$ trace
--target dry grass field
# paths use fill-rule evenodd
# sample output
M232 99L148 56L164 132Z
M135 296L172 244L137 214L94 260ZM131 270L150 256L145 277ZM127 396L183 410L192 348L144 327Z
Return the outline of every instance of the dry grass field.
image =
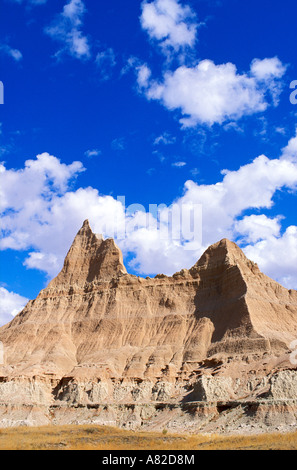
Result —
M182 435L170 434L165 431L161 433L125 431L113 428L88 425L84 426L75 426L27 428L0 429L0 450L165 450L272 450L297 450L297 432L289 434L268 434L249 436L188 435Z

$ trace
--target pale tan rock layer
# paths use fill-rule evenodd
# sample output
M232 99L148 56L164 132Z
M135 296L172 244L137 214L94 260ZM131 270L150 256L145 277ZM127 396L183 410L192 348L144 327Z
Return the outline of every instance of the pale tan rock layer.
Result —
M76 377L126 378L155 379L162 377L188 377L207 358L222 356L236 358L258 354L280 355L288 351L289 344L297 338L297 292L284 288L260 272L256 264L248 260L237 245L225 239L210 247L190 270L183 270L170 277L160 275L153 279L143 279L126 273L121 252L112 239L105 240L92 232L86 220L77 235L66 257L62 271L13 321L0 329L0 337L5 349L5 365L0 375L11 376L52 374L57 377L69 376Z

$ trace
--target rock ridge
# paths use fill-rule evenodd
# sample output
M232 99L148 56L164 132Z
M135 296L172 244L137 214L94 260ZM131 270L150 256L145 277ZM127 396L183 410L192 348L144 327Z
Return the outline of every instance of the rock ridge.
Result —
M159 275L154 278L143 279L127 273L121 252L113 240L94 234L87 219L76 236L66 256L63 268L56 278L8 324L0 329L0 337L5 349L5 365L0 367L0 403L8 405L14 403L14 396L19 396L18 405L43 406L101 403L138 403L169 402L181 407L183 403L199 401L237 401L245 397L257 401L257 389L268 390L269 400L294 400L295 369L290 362L290 343L297 338L297 291L286 289L262 273L256 264L249 260L235 243L225 239L209 247L193 267L170 276ZM270 382L269 375L291 370L278 376Z

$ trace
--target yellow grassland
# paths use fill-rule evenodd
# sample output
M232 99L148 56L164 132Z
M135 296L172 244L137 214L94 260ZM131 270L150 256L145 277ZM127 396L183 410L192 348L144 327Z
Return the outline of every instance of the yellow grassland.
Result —
M0 429L0 450L128 450L254 450L297 450L297 432L286 434L267 434L243 436L199 435L186 435L171 434L166 431L162 433L150 432L139 432L127 431L114 428L91 425L79 426L54 426L30 428L23 427L19 428Z

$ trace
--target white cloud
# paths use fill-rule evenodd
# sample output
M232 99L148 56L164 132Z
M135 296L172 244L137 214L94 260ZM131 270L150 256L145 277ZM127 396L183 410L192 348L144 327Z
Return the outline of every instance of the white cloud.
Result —
M283 188L296 189L297 185L297 165L285 159L279 159L271 160L263 155L258 157L252 163L242 166L238 171L223 171L224 177L222 181L212 185L199 185L191 181L186 182L184 196L180 199L180 203L201 203L203 207L204 240L208 243L213 243L225 236L230 238L234 238L234 225L239 217L248 209L269 209L273 207L273 198L276 192ZM236 228L244 228L244 236L246 233L246 227L237 223Z
M134 256L129 266L134 269L142 275L162 273L171 274L178 271L183 268L192 266L198 260L195 251L185 250L185 247L177 241L162 239L157 230L144 228L129 232L129 237L123 242L119 244L122 249L125 253L132 253Z
M176 162L172 163L173 168L174 167L181 168L185 166L186 166L186 162L180 161L178 162Z
M282 151L282 159L291 161L295 163L297 163L297 127L296 130L296 137L290 139L290 140L288 144Z
M153 145L156 146L161 144L166 145L170 145L175 143L176 141L176 137L173 136L167 132L165 132L159 136L154 140Z
M149 68L144 64L141 65L136 67L137 75L137 82L139 87L142 88L147 88L151 85L150 84L149 80L151 76L151 72Z
M28 299L17 294L9 291L2 287L0 287L0 326L5 324L11 321L15 315L16 315L24 308L28 301Z
M280 80L286 69L277 58L253 62L249 73L240 74L234 64L230 63L216 65L212 60L203 60L194 67L181 66L174 71L166 71L161 81L153 80L151 76L151 72L147 65L142 65L136 69L138 85L140 89L149 100L158 100L169 110L179 110L183 116L180 121L184 127L193 127L199 124L205 124L211 126L216 123L221 124L231 121L236 121L244 116L264 112L270 104L276 105L282 88Z
M194 127L200 124L211 126L216 123L225 125L226 130L229 123L234 130L237 122L243 117L266 111L270 105L277 106L283 87L282 79L287 68L277 57L260 59L253 59L249 72L243 73L238 71L236 66L230 62L216 65L212 60L194 60L194 46L197 41L197 33L198 25L196 15L189 5L183 5L177 0L156 0L142 2L141 27L149 34L150 39L156 40L167 57L161 79L154 79L149 65L134 60L134 68L136 72L139 91L145 95L147 99L159 101L166 108L171 111L177 111L181 113L180 121L183 127ZM174 70L170 70L170 63L173 58L178 59L181 66Z
M275 132L283 135L286 135L286 129L283 127L279 127L281 126L275 128Z
M262 60L256 59L252 62L251 69L251 74L255 76L260 83L262 81L270 92L275 106L279 104L279 97L282 90L282 84L280 80L284 75L286 71L287 67L276 57L268 59L268 58Z
M0 248L5 249L9 248L19 250L26 249L31 246L38 247L42 240L46 241L46 236L48 225L53 215L53 201L59 200L59 196L65 193L69 187L70 180L83 170L83 165L79 162L75 162L70 165L63 164L56 158L46 153L37 156L36 160L29 160L25 162L25 168L21 170L7 170L3 164L0 165L0 209L2 218ZM59 244L57 241L56 249Z
M191 181L186 182L184 196L179 199L179 203L201 203L203 207L203 240L205 246L225 237L235 240L238 239L248 244L244 249L248 256L259 264L263 271L288 287L297 288L297 227L293 226L287 229L286 234L281 235L281 222L286 219L281 215L273 218L269 218L263 214L258 214L260 209L271 209L274 204L274 197L277 191L286 189L292 191L297 191L297 136L292 138L284 149L280 158L272 160L263 155L257 158L251 163L243 166L237 171L223 171L224 179L213 185L198 185ZM242 216L246 210L257 209L257 213L250 216Z
M160 237L165 222L158 226L155 213L147 213L136 206L127 213L122 203L111 196L100 195L98 190L90 187L73 190L70 181L84 169L79 161L67 166L54 157L45 153L27 162L23 170L7 170L4 165L0 166L1 209L2 216L0 248L29 251L25 264L29 268L36 268L47 272L51 278L60 270L66 253L77 231L85 218L89 218L93 230L106 236L114 236L120 223L126 223L128 238L117 240L124 253L132 255L131 265L141 274L164 272L169 275L182 268L192 266L209 245L225 237L241 242L246 253L257 262L263 271L292 289L297 287L296 251L297 247L297 226L285 227L285 215L269 217L266 212L273 207L275 193L280 190L296 191L297 185L296 137L292 138L278 159L270 159L263 155L235 171L223 170L221 182L203 186L188 180L185 184L184 194L175 200L175 206L191 208L202 203L203 211L203 245L191 242L190 238ZM168 214L168 207L160 210L161 219Z
M148 34L151 39L158 41L164 53L167 55L170 49L177 51L186 47L194 47L196 40L197 27L195 14L188 5L182 6L178 0L155 0L152 2L144 1L142 4L142 13L140 19L142 27Z
M100 76L101 80L107 80L111 78L113 70L117 63L116 60L116 56L112 48L107 48L107 49L98 53L96 57L95 62L97 66L100 73Z
M277 278L285 287L297 289L297 226L289 226L282 236L271 236L258 242L254 245L247 246L244 250L247 256L257 262L263 271L272 278Z
M81 162L75 162L70 165L62 164L58 158L51 156L47 152L37 156L35 160L26 160L24 169L20 170L6 169L3 163L0 166L0 209L2 213L7 209L12 208L16 211L24 211L29 215L33 215L35 210L40 210L40 197L47 199L51 199L54 195L63 193L68 188L69 180L80 172L84 170Z
M81 30L83 23L83 19L86 12L85 3L81 0L71 0L63 7L63 11L56 18L49 27L44 30L48 35L58 42L61 43L62 47L55 55L59 57L66 53L69 55L78 59L88 59L92 56L88 39Z
M122 209L122 205L109 196L99 196L98 191L92 188L79 189L71 192L71 180L84 170L81 162L75 162L70 165L63 164L55 157L45 153L35 159L27 161L23 170L6 169L4 165L0 164L0 192L1 232L0 249L32 250L25 262L26 267L42 269L51 276L55 275L61 267L63 259L69 247L76 232L80 227L83 220L88 217L94 222L95 229L99 232L114 233L114 217L118 208Z
M21 61L23 58L23 56L21 52L17 49L11 48L9 45L5 44L0 44L0 51L13 59L17 62Z
M92 149L85 151L85 156L89 158L96 157L96 156L100 156L102 152L100 151L102 150L97 149L93 149L91 150Z
M277 57L268 59L268 58L262 60L258 59L254 59L251 65L251 72L256 78L260 80L269 81L274 78L280 78L285 74L286 68Z
M247 243L255 243L259 241L264 239L268 239L272 237L279 237L281 229L281 217L270 218L263 214L259 215L255 215L246 216L242 219L236 222L234 228L239 235Z
M24 266L30 269L36 269L42 271L46 271L49 276L55 276L59 271L61 267L61 259L58 255L50 253L34 252L30 252L24 262Z

